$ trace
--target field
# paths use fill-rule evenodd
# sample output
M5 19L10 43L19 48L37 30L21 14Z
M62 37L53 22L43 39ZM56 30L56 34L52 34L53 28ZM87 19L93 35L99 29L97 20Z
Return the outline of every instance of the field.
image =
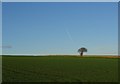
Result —
M118 82L118 58L114 57L96 57L98 56L92 57L88 57L70 56L17 56L19 57L13 56L3 56L2 60L3 64L2 67L3 77L3 82Z

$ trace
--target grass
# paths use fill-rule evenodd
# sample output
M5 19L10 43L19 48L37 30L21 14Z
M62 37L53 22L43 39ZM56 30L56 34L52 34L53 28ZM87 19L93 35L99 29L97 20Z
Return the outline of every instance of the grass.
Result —
M95 56L91 57L85 56L87 57L71 56L17 56L19 57L13 56L3 56L2 60L3 62L2 70L3 72L2 76L3 80L3 82L118 82L118 59L114 57L97 57Z

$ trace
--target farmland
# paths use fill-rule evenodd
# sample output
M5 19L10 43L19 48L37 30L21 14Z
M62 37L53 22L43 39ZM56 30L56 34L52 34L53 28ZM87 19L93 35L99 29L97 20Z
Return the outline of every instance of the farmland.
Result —
M118 58L114 57L96 57L98 56L92 57L88 57L70 56L3 56L2 59L3 64L2 65L2 74L3 82L117 82L118 80Z

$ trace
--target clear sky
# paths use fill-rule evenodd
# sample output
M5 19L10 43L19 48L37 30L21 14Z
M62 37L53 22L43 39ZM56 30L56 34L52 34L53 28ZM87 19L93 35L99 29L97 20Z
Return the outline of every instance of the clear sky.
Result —
M20 3L5 3L5 2L1 5L3 5L3 13L2 11L3 17L3 46L13 46L10 48L3 48L3 54L78 54L77 52L78 48L85 47L88 49L87 55L88 54L118 54L118 3L116 2L97 3L93 2L89 3L88 2L82 3L84 2L74 3L75 2L67 3L57 3L53 2L45 3L41 2L37 3L24 3L26 2Z

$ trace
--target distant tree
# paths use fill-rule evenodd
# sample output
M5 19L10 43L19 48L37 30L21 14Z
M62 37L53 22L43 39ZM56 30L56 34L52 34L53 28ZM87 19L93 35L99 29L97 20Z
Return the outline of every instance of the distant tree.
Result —
M83 47L79 49L78 48L78 53L80 53L80 56L83 56L83 53L88 51L87 50L87 49Z

